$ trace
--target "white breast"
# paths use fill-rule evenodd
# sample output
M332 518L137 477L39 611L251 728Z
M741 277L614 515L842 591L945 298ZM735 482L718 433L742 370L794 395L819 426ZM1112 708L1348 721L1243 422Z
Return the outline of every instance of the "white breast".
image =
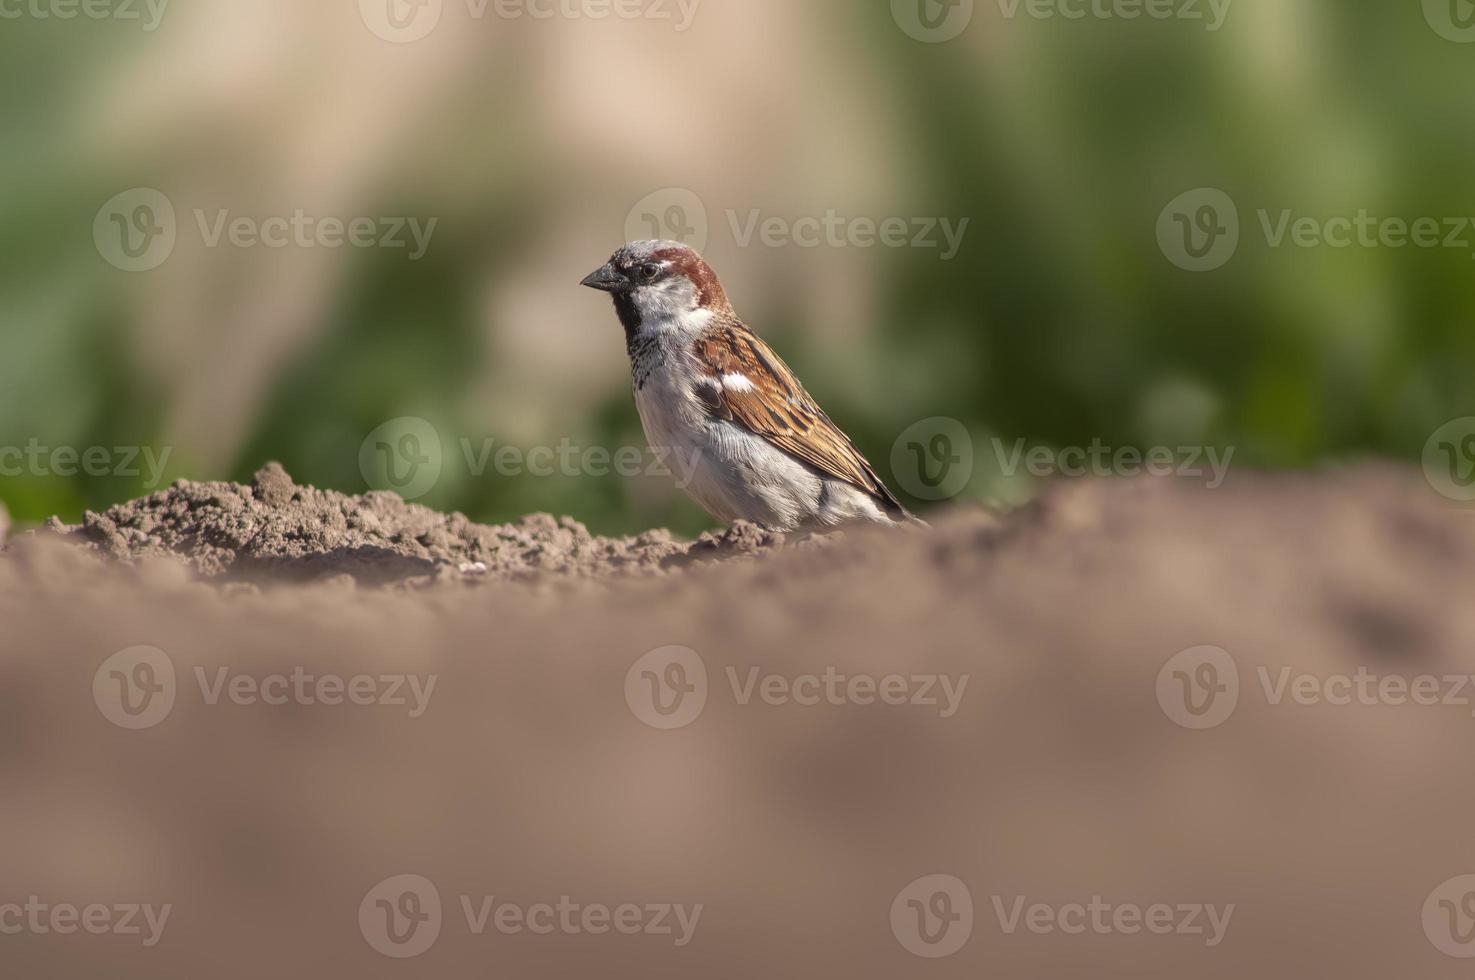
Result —
M780 531L819 525L834 525L857 519L886 521L870 497L842 480L829 479L740 425L713 417L696 393L698 385L711 382L690 351L704 324L687 315L645 325L659 342L645 347L635 373L643 382L634 395L650 447L666 454L679 487L720 521L748 520ZM739 390L751 389L753 382L740 374L721 377L720 384Z
M644 386L636 392L636 403L651 448L670 452L671 467L680 487L721 521L750 520L774 528L791 528L807 523L814 514L823 492L823 483L811 469L739 425L711 417L694 392L702 375L694 360L682 351L673 353L647 374Z

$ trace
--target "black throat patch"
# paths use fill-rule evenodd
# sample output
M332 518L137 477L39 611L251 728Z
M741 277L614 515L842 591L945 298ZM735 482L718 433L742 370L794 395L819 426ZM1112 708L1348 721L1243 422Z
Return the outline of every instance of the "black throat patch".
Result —
M627 343L627 351L634 357L636 342L642 321L640 313L635 304L632 297L628 294L615 294L612 299L619 319L624 329Z
M627 352L631 362L635 390L641 390L663 355L658 336L641 333L642 316L629 295L616 294L614 298L615 307L626 336Z

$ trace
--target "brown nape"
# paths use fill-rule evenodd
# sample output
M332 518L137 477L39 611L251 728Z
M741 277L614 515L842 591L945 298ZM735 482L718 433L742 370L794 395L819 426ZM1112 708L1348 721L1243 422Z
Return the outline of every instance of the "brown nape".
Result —
M697 287L699 300L703 307L717 313L732 313L733 309L722 286L715 273L704 259L693 250L686 248L669 248L656 252L657 258L672 263L672 268L686 275Z

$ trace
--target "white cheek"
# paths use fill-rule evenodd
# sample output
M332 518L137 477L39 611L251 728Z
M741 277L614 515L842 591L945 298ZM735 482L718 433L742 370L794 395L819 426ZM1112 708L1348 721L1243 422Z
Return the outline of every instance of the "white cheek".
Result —
M643 332L662 333L696 334L706 328L713 316L711 311L700 306L695 288L688 282L677 285L662 284L656 287L644 287L635 294L635 302L641 313Z
M699 305L697 291L691 283L683 279L676 279L649 286L642 287L637 294L637 301L644 307L661 315L673 316L696 309Z

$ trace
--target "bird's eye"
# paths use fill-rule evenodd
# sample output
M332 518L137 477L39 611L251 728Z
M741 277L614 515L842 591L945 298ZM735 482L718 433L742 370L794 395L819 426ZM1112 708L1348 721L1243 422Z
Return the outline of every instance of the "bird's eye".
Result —
M639 271L642 278L647 282L652 281L658 276L661 270L661 265L654 263L648 263L641 266Z

